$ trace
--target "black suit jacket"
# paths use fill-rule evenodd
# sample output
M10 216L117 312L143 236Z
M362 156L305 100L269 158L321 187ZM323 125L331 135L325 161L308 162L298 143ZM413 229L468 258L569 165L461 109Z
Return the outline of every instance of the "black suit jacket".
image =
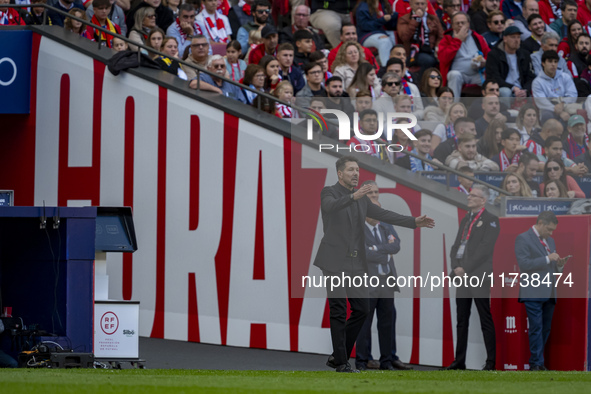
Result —
M485 210L474 224L469 240L468 240L464 256L461 260L456 258L457 252L461 243L464 230L468 231L470 225L468 212L461 222L456 239L450 253L452 272L451 276L453 277L453 269L459 267L463 267L468 276L477 276L482 278L482 274L488 275L493 272L493 256L495 244L500 231L499 218Z
M514 86L504 81L509 73L509 66L505 51L498 46L491 49L491 50L487 57L486 68L486 73L487 79L491 79L498 83L500 87L514 88L512 87ZM521 48L516 51L521 87L527 91L528 97L531 92L532 83L536 76L533 71L529 54L523 49Z
M321 241L315 260L313 264L323 270L336 273L343 271L343 262L350 250L353 237L353 226L356 226L357 230L361 232L362 242L365 246L365 234L364 229L366 216L390 224L414 229L416 226L415 217L401 215L381 208L371 202L367 196L355 201L351 199L352 192L337 182L337 184L323 188L321 195L321 207L324 235ZM358 210L358 223L353 223L351 214L347 208L351 207ZM361 259L367 267L365 247L358 251Z

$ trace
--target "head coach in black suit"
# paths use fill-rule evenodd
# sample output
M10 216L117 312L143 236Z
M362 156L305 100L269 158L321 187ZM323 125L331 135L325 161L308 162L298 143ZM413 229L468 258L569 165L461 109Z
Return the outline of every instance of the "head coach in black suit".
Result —
M410 228L425 227L433 228L435 222L425 215L416 218L397 214L374 205L366 195L371 189L371 185L364 185L358 190L354 189L359 183L359 171L358 160L351 156L345 156L336 161L336 168L339 181L334 185L323 188L321 195L321 209L324 233L314 263L318 267L323 271L323 275L341 277L346 274L352 279L356 276L364 276L368 271L365 252L365 218L369 217L383 222ZM333 345L333 353L326 363L338 372L359 372L351 368L348 360L359 332L369 311L369 289L365 286L339 286L334 288L327 286L327 295L329 299L331 336ZM348 298L352 312L350 318L346 319Z
M495 331L490 308L490 278L486 278L493 272L493 252L500 230L500 225L497 217L484 209L489 196L488 188L482 185L474 185L468 196L468 205L469 211L460 224L456 239L450 251L452 271L450 277L458 276L466 278L469 283L457 288L456 296L457 318L457 339L455 361L445 369L467 369L465 364L468 339L468 330L473 298L478 311L487 354L484 370L495 370L496 356L496 346ZM484 277L484 283L474 286L470 280L473 277L477 277L480 282Z

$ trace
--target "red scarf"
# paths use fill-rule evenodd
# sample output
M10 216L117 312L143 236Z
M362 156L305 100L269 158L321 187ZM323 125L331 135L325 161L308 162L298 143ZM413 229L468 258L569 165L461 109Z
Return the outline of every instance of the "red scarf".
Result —
M224 15L227 16L229 12L230 8L230 6L227 0L223 0L221 4L217 9L219 11Z
M451 17L445 12L442 17L442 21L444 25L444 30L448 31L451 27Z
M226 31L223 19L216 16L218 15L214 15L215 19L215 23L210 16L205 17L206 24L205 26L212 41L220 43L227 43L229 38Z
M525 143L527 150L537 155L543 155L544 153L544 148L539 144L534 141L531 138Z
M183 44L188 38L188 37L181 27L180 20L177 16L176 22L175 20L176 26L183 40ZM203 33L197 23L194 23L194 35L203 35ZM178 43L180 47L182 43Z
M516 152L510 161L504 149L499 153L499 157L500 169L501 171L505 171L511 164L518 164L521 153L520 152Z
M94 30L94 41L106 42L106 46L110 48L112 47L113 36L106 33L98 30ZM107 17L106 21L106 25L102 26L96 17L94 14L91 20L91 23L105 28L109 30L110 32L120 34L120 30L117 25L113 24ZM147 36L144 38L147 39Z
M585 134L584 139L584 143L582 146L577 143L574 139L571 134L569 134L567 140L569 148L570 149L566 152L569 159L573 160L578 156L585 153L587 150L586 146L587 147L589 140L589 138L587 134Z
M251 9L251 5L249 4L245 4L242 8L243 11L246 15L251 16L252 12Z

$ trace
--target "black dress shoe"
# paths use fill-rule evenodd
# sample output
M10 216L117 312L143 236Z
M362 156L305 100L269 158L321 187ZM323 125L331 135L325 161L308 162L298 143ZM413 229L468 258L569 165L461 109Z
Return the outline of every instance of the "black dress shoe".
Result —
M391 363L394 368L398 370L413 370L413 367L410 366L404 363L399 360L393 360Z
M534 365L530 367L530 371L547 371L547 368L543 365Z
M484 371L492 371L496 370L496 368L495 363L491 362L486 362L485 366L481 369Z
M342 364L337 366L335 370L337 371L335 372L348 373L360 373L360 371L356 369L353 369L349 363L345 363L347 364Z
M358 371L363 371L368 369L368 368L367 364L363 363L356 363L355 365L356 369L360 370Z
M378 369L380 368L380 364L378 360L369 360L367 364L367 368L370 369Z
M326 363L327 366L334 369L337 368L337 363L336 365L334 361L335 361L334 356L330 355Z
M393 371L398 370L390 363L382 365L381 365L379 369L382 370L389 370Z
M446 370L465 370L466 368L465 364L461 364L455 361L447 367L443 369Z

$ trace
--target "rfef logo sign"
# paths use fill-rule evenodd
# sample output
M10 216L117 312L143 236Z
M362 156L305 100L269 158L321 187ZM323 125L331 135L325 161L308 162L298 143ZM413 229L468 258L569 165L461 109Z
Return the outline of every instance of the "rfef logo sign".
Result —
M32 46L32 31L0 31L0 113L5 114L21 114L30 113L31 50Z
M102 315L100 321L100 325L102 330L105 334L110 335L114 334L117 330L119 325L119 319L115 313L109 311Z

